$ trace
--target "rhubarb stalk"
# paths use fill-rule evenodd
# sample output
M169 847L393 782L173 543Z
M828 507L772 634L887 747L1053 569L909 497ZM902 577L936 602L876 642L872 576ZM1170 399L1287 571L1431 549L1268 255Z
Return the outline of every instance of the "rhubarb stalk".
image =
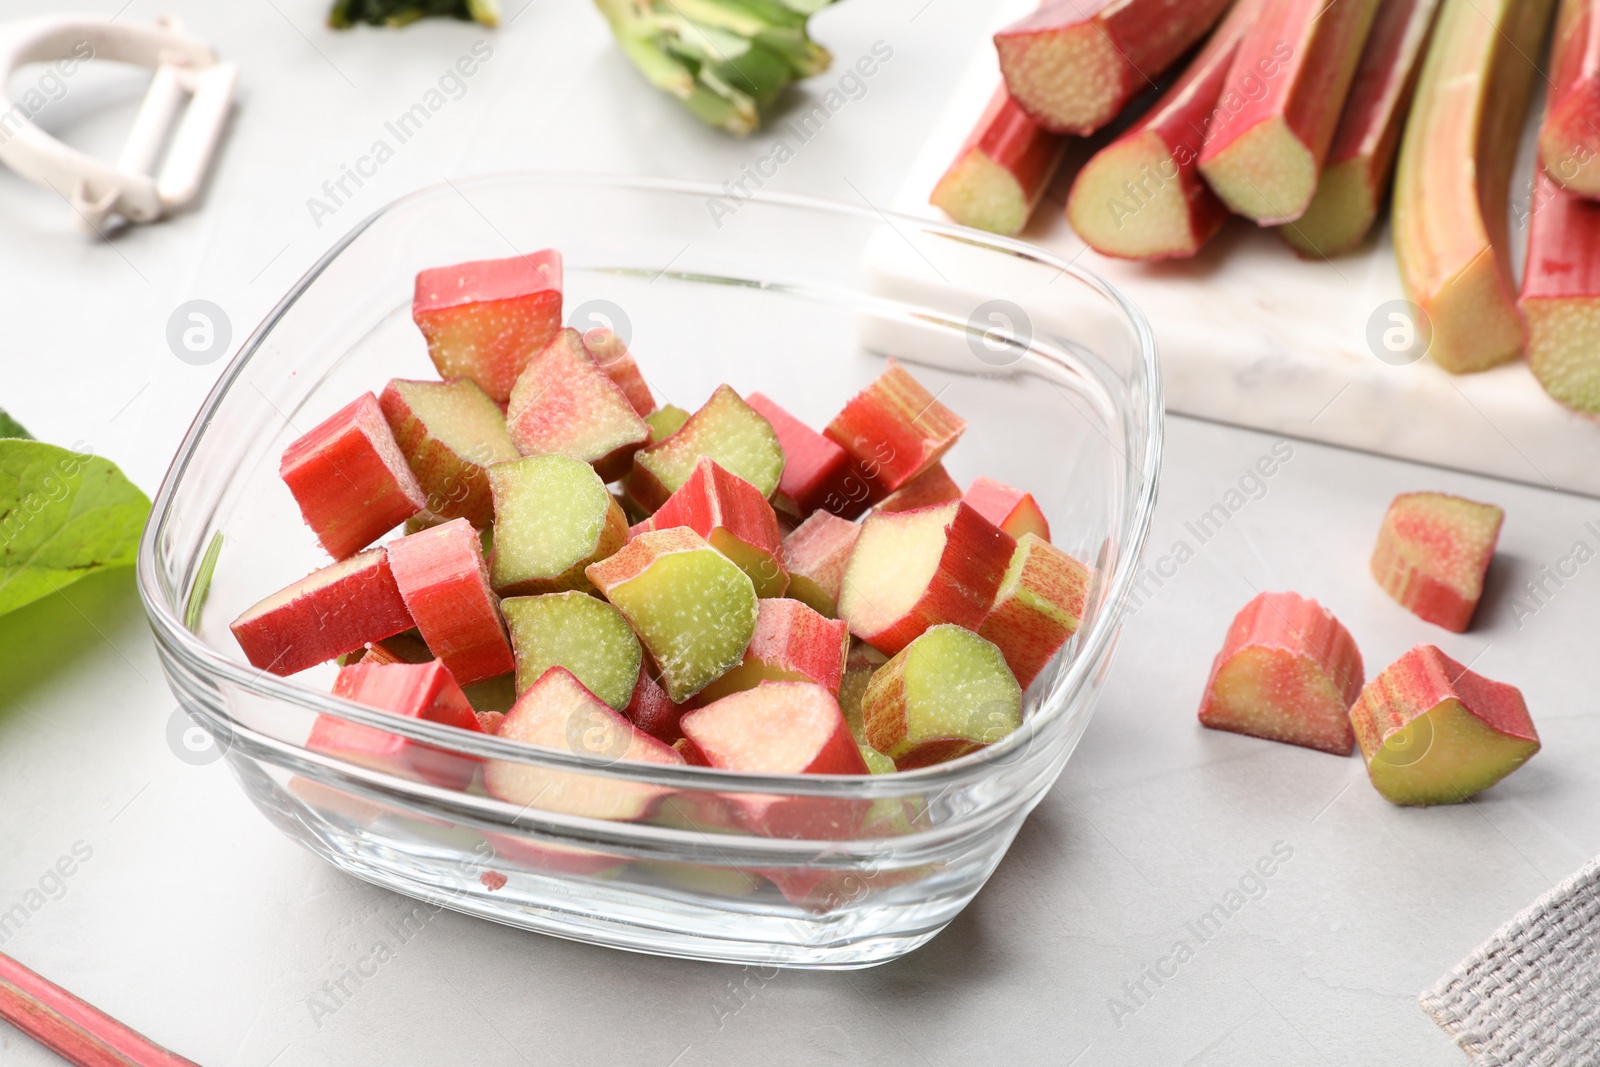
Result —
M1600 198L1600 22L1596 0L1563 0L1558 15L1551 60L1551 85L1549 103L1539 136L1539 156L1544 169L1565 187L1585 197Z
M164 1049L8 957L0 953L0 1016L71 1063L101 1067L197 1067L193 1062Z
M1302 217L1278 232L1293 249L1307 256L1331 257L1353 249L1365 239L1375 220L1390 178L1439 0L1386 0L1378 11L1312 202Z
M1527 260L1520 305L1528 326L1527 359L1535 376L1552 397L1581 411L1600 414L1600 291L1600 203L1586 199L1559 184L1546 170L1536 175Z
M1023 109L1044 128L1053 132L1087 135L1111 122L1133 96L1148 89L1163 72L1211 29L1229 5L1229 0L1048 0L1038 10L996 34L994 39L1007 88Z
M1200 176L1197 165L1208 122L1212 121L1237 47L1260 5L1258 0L1241 0L1177 81L1142 120L1092 158L1076 178L1067 203L1067 217L1080 237L1102 254L1129 259L1190 258L1219 230L1228 213Z
M1430 353L1439 365L1454 373L1483 370L1516 357L1524 345L1524 326L1516 305L1509 254L1507 209L1510 175L1536 69L1534 60L1550 19L1552 0L1446 0L1436 25L1402 141L1394 195L1394 238L1400 273L1410 299L1422 309L1431 325Z
M1007 236L1021 232L1057 170L1066 146L1065 138L1044 129L1023 110L1001 85L952 164L933 191L930 201L959 223Z

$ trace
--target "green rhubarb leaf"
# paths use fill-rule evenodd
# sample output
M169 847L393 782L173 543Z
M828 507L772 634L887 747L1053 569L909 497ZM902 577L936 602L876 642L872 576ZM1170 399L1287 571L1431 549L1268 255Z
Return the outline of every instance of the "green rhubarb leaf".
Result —
M25 428L7 413L4 409L0 409L0 438L32 440L32 436Z
M0 615L9 612L102 569L133 564L142 528L151 508L148 499L109 461L32 440L0 439Z

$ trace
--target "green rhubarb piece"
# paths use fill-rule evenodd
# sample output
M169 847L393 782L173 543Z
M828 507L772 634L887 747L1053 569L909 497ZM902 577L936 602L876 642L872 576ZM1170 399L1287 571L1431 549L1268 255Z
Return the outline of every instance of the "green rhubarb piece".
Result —
M500 604L510 632L516 660L516 688L519 696L552 667L564 667L598 698L619 712L628 705L638 678L642 657L642 648L625 618L611 605L585 593L571 591L531 597L506 598Z
M643 418L651 432L649 444L654 445L676 432L690 417L690 413L684 409L667 403Z
M871 774L881 774L894 773L897 769L894 761L866 744L859 744L858 748Z
M693 414L675 434L635 454L628 485L630 494L643 506L656 509L689 479L702 458L710 458L728 472L755 486L768 499L776 490L784 468L785 454L770 423L728 386L722 384L701 409Z
M949 623L931 627L874 673L861 703L867 744L894 760L901 770L954 758L1003 739L1021 724L1021 689L997 646L965 628Z
M500 596L518 596L570 590L588 591L594 589L584 574L584 568L614 553L627 539L627 521L619 505L590 465L562 454L532 456L488 468L494 503L495 521L494 550L490 561L491 583Z

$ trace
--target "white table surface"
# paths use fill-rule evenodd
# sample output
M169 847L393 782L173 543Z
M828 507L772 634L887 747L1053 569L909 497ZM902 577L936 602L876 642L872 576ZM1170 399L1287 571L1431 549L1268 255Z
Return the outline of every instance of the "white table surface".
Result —
M1598 562L1584 566L1532 615L1514 610L1521 585L1568 555L1600 513L1594 501L1297 442L1292 460L1129 621L1112 681L1080 749L987 888L944 934L906 960L846 975L768 972L640 957L509 930L448 912L436 916L333 1016L314 1020L306 1001L413 903L346 878L281 837L248 803L221 763L193 768L174 757L163 734L173 707L128 572L98 575L0 621L0 912L22 900L73 846L91 856L3 945L5 951L206 1067L371 1064L1074 1063L1080 1065L1461 1064L1462 1056L1419 1010L1414 997L1502 921L1600 849L1600 714L1593 695ZM400 33L330 34L319 25L324 0L132 1L124 19L174 11L243 67L242 100L201 210L101 245L76 235L63 202L0 172L0 401L43 440L89 442L151 492L221 363L192 367L166 347L166 318L180 302L203 297L226 309L237 345L284 291L345 228L395 195L448 176L515 167L563 167L723 180L770 150L761 137L741 144L704 130L640 83L584 0L536 0L489 39L495 52L456 100L319 229L305 205L481 36L478 27L433 23ZM1525 691L1546 748L1527 768L1469 805L1429 810L1394 809L1369 788L1359 761L1199 729L1193 711L1227 622L1255 588L1295 589L1324 601L1357 634L1371 674L1422 639ZM770 185L843 199L889 201L989 13L966 0L852 0L816 19L816 33L846 62L887 41L893 58ZM1387 500L1411 489L1442 489L1500 503L1509 514L1477 628L1458 637L1413 620L1373 586L1364 564ZM1260 434L1172 418L1152 563L1274 443ZM1133 1012L1114 1017L1111 1002L1280 841L1293 854L1242 909ZM142 88L135 79L83 73L39 120L66 139L112 156ZM58 1062L0 1025L0 1064ZM37 13L43 1L4 0L0 18Z

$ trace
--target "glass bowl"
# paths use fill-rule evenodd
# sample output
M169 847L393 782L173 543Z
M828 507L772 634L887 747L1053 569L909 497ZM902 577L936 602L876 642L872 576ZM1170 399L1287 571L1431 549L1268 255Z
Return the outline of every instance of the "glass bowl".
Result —
M189 431L157 497L137 562L140 587L170 683L183 707L211 734L253 802L288 835L347 872L406 895L519 927L630 950L729 962L836 968L878 964L914 949L947 925L979 890L1076 746L1105 680L1155 500L1162 409L1154 341L1139 312L1096 276L1021 243L874 209L660 180L522 172L445 183L402 198L357 226L290 291L228 366ZM578 327L609 323L630 343L657 395L693 410L721 383L764 392L816 427L896 357L970 425L945 464L961 483L980 473L1033 491L1048 516L1056 543L1095 569L1089 605L1078 633L1025 693L1025 724L1004 742L937 767L882 776L767 776L611 761L576 738L564 752L396 717L331 696L332 664L283 679L245 662L227 626L248 605L326 562L276 470L284 446L365 390L379 391L390 377L435 377L409 309L415 273L424 267L531 252L547 246L564 254L567 320ZM435 746L442 761L521 763L523 781L542 783L519 805L487 796L479 775L466 790L449 789L306 749L316 716L334 716ZM749 831L739 812L783 804L809 840Z

